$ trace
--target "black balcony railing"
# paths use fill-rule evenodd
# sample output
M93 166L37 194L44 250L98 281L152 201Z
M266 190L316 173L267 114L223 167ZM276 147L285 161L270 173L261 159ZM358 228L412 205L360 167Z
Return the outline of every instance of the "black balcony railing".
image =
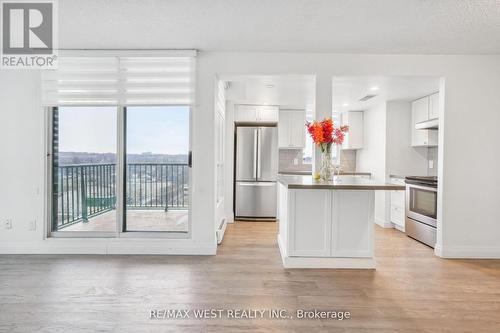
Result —
M75 223L86 222L92 217L106 212L116 208L116 164L86 164L84 165L68 165L55 168L54 177L54 229L58 230ZM188 209L188 186L189 180L187 164L135 164L127 164L125 190L126 195L125 202L127 209Z

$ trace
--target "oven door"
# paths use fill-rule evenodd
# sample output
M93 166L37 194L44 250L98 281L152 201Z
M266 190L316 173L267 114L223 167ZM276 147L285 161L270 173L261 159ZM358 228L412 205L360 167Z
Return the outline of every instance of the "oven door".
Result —
M437 190L436 188L421 186L422 185L406 184L406 216L412 219L424 223L433 227L437 226L436 220L437 216Z

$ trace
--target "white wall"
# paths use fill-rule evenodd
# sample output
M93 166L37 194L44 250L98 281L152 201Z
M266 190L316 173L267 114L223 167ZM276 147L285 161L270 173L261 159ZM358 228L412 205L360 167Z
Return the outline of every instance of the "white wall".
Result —
M40 240L43 236L42 224L44 220L44 183L43 179L44 161L44 142L43 137L44 119L40 103L40 73L35 71L0 71L0 245L5 242L27 242ZM13 228L7 231L4 227L5 219L12 219ZM37 230L29 231L29 222L35 219L37 223Z
M402 101L388 101L364 112L364 131L367 144L357 154L357 162L362 167L358 170L366 170L372 172L376 180L383 182L390 182L390 175L427 175L427 148L411 148L411 103ZM375 222L383 227L392 228L390 220L390 192L377 191L376 195L375 212Z
M45 239L47 226L45 206L46 194L45 178L46 170L46 156L45 143L46 135L45 116L40 97L41 92L40 73L36 71L0 71L0 198L0 253L123 253L166 254L215 254L216 248L214 225L215 207L215 177L209 176L215 174L214 159L214 126L206 126L216 122L212 112L198 112L195 105L193 112L192 137L193 157L191 217L191 237L187 239L91 239ZM203 101L209 100L213 101L213 96L206 96L214 93L214 76L209 75L201 78L198 82L209 89L198 90L199 99ZM12 219L13 228L8 231L4 227L5 219ZM28 230L29 222L37 220L37 227L35 231ZM207 82L202 79L211 77ZM211 110L215 109L212 103Z
M193 241L209 245L216 244L213 229L215 179L205 176L214 174L214 126L206 126L214 123L214 79L217 74L262 74L275 75L298 74L320 74L329 77L345 75L420 75L444 77L441 101L446 108L440 116L439 189L438 223L442 224L436 250L438 254L449 257L500 257L498 211L500 176L497 169L500 164L500 156L498 152L500 111L500 56L435 56L267 53L220 53L200 52L198 59L197 105L195 109L193 146L195 168L193 174L194 188L192 212ZM2 200L0 210L3 218L11 216L20 221L33 216L41 216L40 210L43 205L43 196L37 196L33 184L39 184L44 175L41 165L44 158L41 146L41 129L44 125L39 115L39 104L30 99L39 94L36 74L16 72L0 72L0 109L2 120L0 124L0 141L4 152L16 162L28 162L27 166L4 166L0 173L1 195ZM15 237L28 241L34 238L41 240L41 234L19 233ZM14 230L6 235L6 231L0 228L1 240L13 240ZM12 179L27 179L17 186ZM30 197L30 204L26 205L21 202ZM7 247L0 245L1 251L5 252ZM11 242L7 246L14 247L17 243ZM83 44L78 46L83 48L92 46ZM16 113L11 112L12 108L20 110ZM488 153L478 154L478 149ZM203 249L208 253L212 247ZM12 140L18 137L22 140Z
M225 198L226 203L225 208L225 212L228 223L234 223L234 209L233 211L234 203L234 133L235 129L234 120L234 103L231 101L226 101L226 152L225 156L226 158L226 176L225 181L226 185Z
M391 174L400 175L408 175L423 176L427 175L427 148L417 147L411 147L411 134L412 130L411 113L411 102L403 101L388 101L386 110L387 114L387 132L386 153L386 178Z
M387 125L386 116L386 103L383 102L363 112L363 148L357 151L356 158L356 166L357 170L365 172L371 172L373 180L382 182L386 182L386 129ZM386 226L385 223L389 219L386 215L386 191L377 191L375 195L375 222L382 226Z
M215 216L214 219L216 233L218 229L222 234L225 229L225 223L227 222L225 209L226 199L225 193L226 191L224 179L226 179L226 168L231 167L226 164L225 151L226 153L226 123L225 119L226 113L226 91L224 83L220 80L216 80L215 103L215 110L216 118L215 129L217 138L216 143L215 155L216 163L215 177L219 178L216 183L217 183L215 194L216 198Z
M364 112L363 122L364 134L364 147L357 151L356 158L357 171L364 172L372 172L372 179L382 182L390 182L390 175L420 175L425 176L427 172L427 148L417 148L411 147L411 103L404 101L387 101L374 106ZM390 220L390 192L377 191L375 198L375 222L383 227L392 228Z

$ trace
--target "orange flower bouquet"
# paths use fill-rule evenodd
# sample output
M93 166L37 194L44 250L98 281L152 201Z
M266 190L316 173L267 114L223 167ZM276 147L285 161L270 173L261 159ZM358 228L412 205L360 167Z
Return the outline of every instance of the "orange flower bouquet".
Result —
M344 142L345 135L348 131L348 126L342 126L335 128L334 124L331 118L327 118L322 121L316 121L306 124L307 130L316 145L321 149L322 155L322 161L320 173L322 179L328 181L333 179L333 169L331 155L332 144L340 145Z

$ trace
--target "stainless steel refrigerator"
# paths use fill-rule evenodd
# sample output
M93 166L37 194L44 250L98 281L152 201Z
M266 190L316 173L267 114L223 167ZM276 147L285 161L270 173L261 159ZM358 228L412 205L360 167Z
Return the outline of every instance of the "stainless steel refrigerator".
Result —
M278 170L278 132L277 127L257 127L237 126L236 131L235 194L235 217L240 218L251 218L272 219L276 218L277 206L277 187L276 183Z

